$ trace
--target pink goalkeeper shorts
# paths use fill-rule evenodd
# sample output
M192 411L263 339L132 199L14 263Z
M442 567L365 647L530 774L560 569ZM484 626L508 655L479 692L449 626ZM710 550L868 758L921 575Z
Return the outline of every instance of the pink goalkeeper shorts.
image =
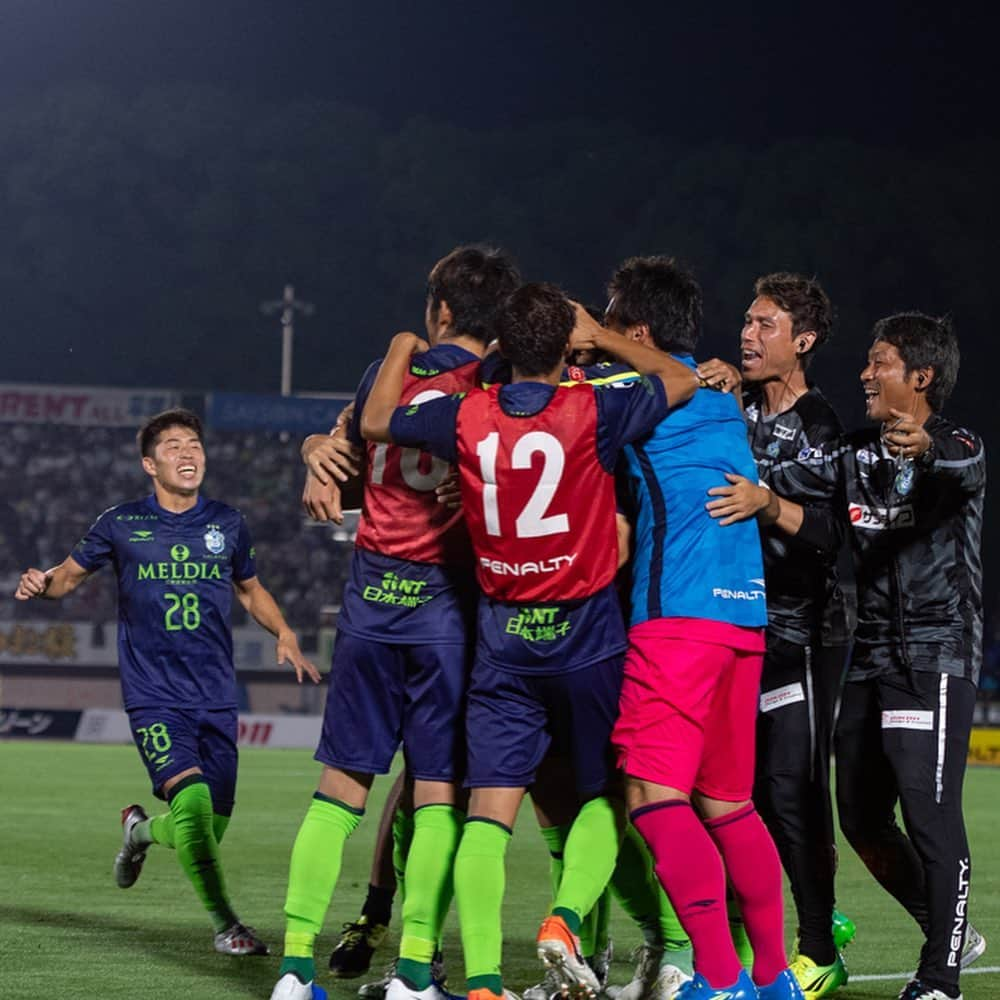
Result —
M765 645L763 628L747 628L702 619L660 618L642 623L631 628L617 723L611 736L620 767L628 776L723 801L742 801L751 798L754 775L755 731L761 670Z

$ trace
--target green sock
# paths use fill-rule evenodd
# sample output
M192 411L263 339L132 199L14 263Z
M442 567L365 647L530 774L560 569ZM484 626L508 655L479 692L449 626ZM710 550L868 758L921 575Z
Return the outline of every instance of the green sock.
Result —
M609 942L609 932L611 916L611 902L612 896L610 888L606 888L595 907L596 917L594 924L594 957L607 949Z
M568 919L564 910L576 915L578 926L583 916L591 911L604 891L615 867L625 826L624 805L600 796L584 804L573 823L565 845L562 877L552 912Z
M652 869L652 860L644 841L632 825L628 825L610 882L611 891L625 912L641 930L646 944L655 947L661 947L663 943L661 928L661 889Z
M456 857L454 870L455 892L467 980L469 990L486 987L498 995L502 993L500 970L502 947L501 911L505 887L505 855L512 832L504 826L480 817L470 817L466 822Z
M741 965L748 970L752 969L753 963L753 950L749 940L738 904L732 894L727 890L727 909L729 920L730 931L734 947Z
M540 827L540 832L546 844L550 857L549 869L552 888L552 898L554 899L558 892L563 870L563 861L565 842L571 828L571 824L546 827Z
M402 911L402 930L397 971L415 990L423 990L431 985L431 964L444 920L454 892L453 867L462 829L463 813L453 806L446 804L431 804L414 811L413 835L406 863L406 896Z
M217 813L213 813L213 827L217 843L221 844L229 824L231 820L231 816L227 816Z
M308 980L315 978L315 968L304 968L301 960L312 960L315 937L319 934L339 876L344 844L360 821L363 812L316 792L300 827L293 846L289 869L289 879L284 910L286 916L285 957L279 975L296 970Z
M408 814L401 807L396 810L393 819L392 831L393 841L393 862L394 872L397 884L397 892L401 905L405 904L405 874L406 862L414 832L414 821L413 816Z
M691 948L691 942L681 923L671 902L656 877L652 875L655 885L659 907L659 920L661 936L665 948L682 951Z
M211 793L206 782L200 779L184 784L173 794L169 804L173 820L173 836L178 860L211 918L217 933L232 925L237 919L229 901L219 857L218 846L213 830Z

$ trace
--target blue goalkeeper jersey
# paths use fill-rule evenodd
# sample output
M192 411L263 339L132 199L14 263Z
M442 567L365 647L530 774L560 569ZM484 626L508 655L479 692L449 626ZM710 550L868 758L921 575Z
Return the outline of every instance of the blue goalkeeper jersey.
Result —
M111 562L118 580L118 656L125 709L161 707L224 709L237 707L230 617L234 583L255 577L255 555L248 527L239 510L200 496L195 507L179 515L166 510L152 496L105 510L72 552L72 559L90 573Z
M708 489L726 484L725 473L736 473L757 483L757 468L747 442L746 426L735 398L707 389L699 389L691 400L671 410L648 437L625 448L629 482L636 506L635 547L632 568L632 625L656 618L679 617L706 619L746 627L764 626L767 620L763 565L758 526L754 519L723 527L707 513ZM676 358L694 369L695 361L687 354Z

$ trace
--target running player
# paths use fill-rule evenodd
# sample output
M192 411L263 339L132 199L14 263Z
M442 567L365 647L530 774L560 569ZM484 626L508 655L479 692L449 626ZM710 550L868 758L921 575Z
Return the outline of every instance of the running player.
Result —
M827 677L820 672L820 634L824 609L837 584L835 562L843 537L842 521L836 508L837 486L818 474L810 481L793 481L783 470L837 440L842 431L837 415L818 389L807 381L806 368L829 336L833 317L829 298L816 280L788 273L776 273L757 279L740 338L745 417L756 469L752 479L730 473L727 484L710 490L709 512L724 525L755 516L761 528L766 583L768 620L757 726L757 766L753 800L774 838L791 885L798 916L798 952L791 965L808 1000L829 996L847 981L847 971L833 938L835 851L829 775L834 708L842 681L844 662L832 664ZM732 371L724 388L737 390L741 375ZM698 369L710 381L715 371L709 362Z
M123 845L113 864L116 883L128 889L139 877L148 848L155 843L175 849L177 858L213 922L215 950L228 955L264 954L268 950L253 930L239 921L226 889L218 848L233 811L237 773L237 705L230 614L233 590L250 615L277 638L277 662L290 662L300 683L305 673L318 683L319 673L301 653L296 639L270 594L257 580L254 550L247 525L239 511L199 494L206 466L201 423L194 413L174 408L151 418L138 433L142 467L154 484L152 497L111 507L101 515L62 564L46 572L29 568L22 576L14 597L58 599L73 591L92 573L111 562L117 574L119 615L118 650L124 704L135 742L152 781L154 795L168 802L169 812L149 819L139 804L122 810Z
M762 560L756 524L746 522L724 529L705 511L706 493L726 472L753 478L755 469L738 405L731 396L699 391L687 405L671 412L648 438L625 449L638 507L632 593L632 619L619 718L614 735L633 823L649 845L658 875L694 947L695 978L680 989L679 997L747 999L757 996L757 988L742 969L731 940L725 902L727 873L742 910L754 952L754 978L765 1000L802 997L784 953L781 870L775 846L752 804L754 734L766 616ZM651 257L627 260L612 277L606 322L618 333L677 355L691 371L701 323L701 291L695 279L671 258Z
M649 432L672 405L688 399L696 386L695 374L666 355L616 337L613 349L623 360L653 377L635 382L630 390L558 387L575 315L561 292L549 285L527 285L512 295L499 316L499 345L513 367L513 383L395 410L407 364L426 345L411 333L396 337L361 420L367 438L423 447L459 466L464 511L475 549L480 587L479 636L468 705L470 811L455 866L455 882L470 998L484 1000L504 994L500 969L504 856L520 802L550 745L571 755L581 806L565 844L562 875L552 912L539 931L538 950L545 963L561 967L567 988L596 991L598 983L580 953L577 931L604 889L613 868L623 827L622 809L609 798L611 774L607 740L615 715L625 637L613 581L618 563L613 470L621 446Z
M414 827L405 870L406 888L399 962L388 992L392 997L436 997L444 992L432 978L431 964L450 899L451 871L461 829L455 782L461 777L469 637L469 597L475 593L468 537L459 513L438 502L434 490L448 473L448 464L416 449L371 444L367 450L363 507L349 582L345 588L321 738L315 758L324 764L318 787L293 846L286 903L285 954L271 1000L314 1000L324 992L315 985L314 946L339 876L344 843L360 820L374 776L388 771L401 739L408 770L414 780ZM410 404L471 389L477 382L479 363L492 334L496 307L520 280L509 256L490 248L470 246L458 248L436 264L429 275L425 320L431 348L400 374ZM358 420L380 365L375 362L362 379L348 436L358 444Z

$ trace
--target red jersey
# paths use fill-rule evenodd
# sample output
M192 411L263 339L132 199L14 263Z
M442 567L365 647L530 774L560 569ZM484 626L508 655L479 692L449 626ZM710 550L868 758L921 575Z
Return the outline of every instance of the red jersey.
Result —
M471 392L458 408L457 439L463 510L475 553L478 581L486 597L505 602L567 601L587 598L613 582L617 566L616 506L613 476L601 466L597 452L597 407L593 388L583 385L571 389L558 386L544 410L524 418L505 413L500 405L500 386Z
M468 566L473 559L462 513L437 502L435 489L449 473L448 463L423 451L391 444L367 442L367 465L363 507L356 537L356 545L389 557L424 563ZM479 360L430 374L415 374L413 370L420 367L422 356L417 355L405 377L399 405L418 404L436 398L469 391L477 385Z

